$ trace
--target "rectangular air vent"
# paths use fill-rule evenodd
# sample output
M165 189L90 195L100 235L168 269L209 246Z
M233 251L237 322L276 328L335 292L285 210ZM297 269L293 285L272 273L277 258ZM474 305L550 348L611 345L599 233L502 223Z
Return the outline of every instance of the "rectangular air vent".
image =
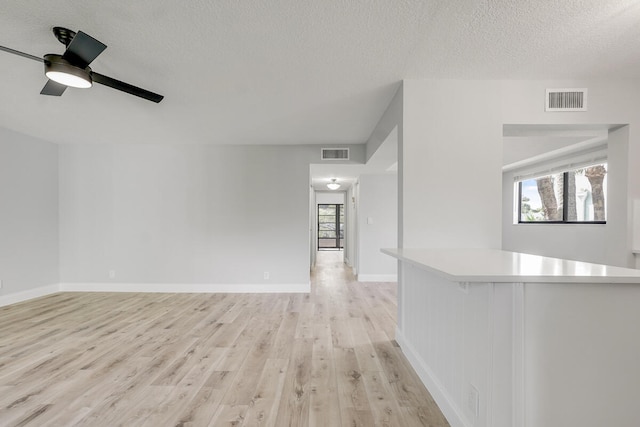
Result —
M349 160L349 148L321 148L321 160Z
M546 89L546 100L545 111L555 112L556 111L587 111L587 88L575 88L571 89Z

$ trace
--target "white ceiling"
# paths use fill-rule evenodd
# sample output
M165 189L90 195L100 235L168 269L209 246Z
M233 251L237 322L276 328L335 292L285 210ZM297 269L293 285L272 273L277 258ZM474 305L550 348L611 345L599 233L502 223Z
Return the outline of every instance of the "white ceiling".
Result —
M268 1L208 0L109 0L2 0L0 44L35 55L62 52L64 47L51 34L52 25L86 32L108 45L108 49L91 65L95 71L165 95L165 100L158 105L97 85L88 90L70 89L60 98L38 95L45 81L41 64L0 51L0 126L56 142L93 143L161 142L165 143L270 144L365 143L402 78L586 78L593 77L634 78L640 75L640 5L638 0L569 0L539 1L517 0L272 0Z

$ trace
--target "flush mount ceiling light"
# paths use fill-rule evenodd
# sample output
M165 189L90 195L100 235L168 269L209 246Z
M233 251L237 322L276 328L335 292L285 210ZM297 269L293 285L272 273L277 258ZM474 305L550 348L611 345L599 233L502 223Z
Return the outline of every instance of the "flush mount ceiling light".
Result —
M76 67L61 57L61 55L49 54L44 56L45 75L51 80L52 80L63 85L78 88L90 88L92 85L91 72L89 67L83 68Z
M340 189L340 184L337 183L335 178L333 178L330 183L327 184L327 187L331 190L337 190L339 187Z

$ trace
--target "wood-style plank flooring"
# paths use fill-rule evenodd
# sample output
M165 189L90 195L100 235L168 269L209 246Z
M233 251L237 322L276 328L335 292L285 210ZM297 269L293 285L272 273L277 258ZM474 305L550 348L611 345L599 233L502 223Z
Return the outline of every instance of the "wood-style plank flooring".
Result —
M396 312L396 284L358 283L340 261L341 252L321 252L312 279L311 294L165 294L133 293L61 293L22 303L0 308L0 426L236 426L449 426L438 408L393 340Z

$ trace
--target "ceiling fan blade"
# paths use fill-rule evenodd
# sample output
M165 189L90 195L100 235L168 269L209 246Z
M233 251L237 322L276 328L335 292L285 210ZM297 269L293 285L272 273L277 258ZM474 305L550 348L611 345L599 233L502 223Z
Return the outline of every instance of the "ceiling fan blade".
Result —
M165 97L163 96L140 88L98 73L92 72L91 74L93 82L101 84L130 94L139 97L146 99L153 102L158 103Z
M78 31L69 44L65 52L61 57L79 68L85 68L98 56L105 50L107 46L94 38L81 31Z
M30 59L40 62L44 62L43 58L32 55L3 46L0 46L0 50L17 55Z
M56 96L61 96L67 87L67 86L61 84L49 79L39 94L45 95Z

